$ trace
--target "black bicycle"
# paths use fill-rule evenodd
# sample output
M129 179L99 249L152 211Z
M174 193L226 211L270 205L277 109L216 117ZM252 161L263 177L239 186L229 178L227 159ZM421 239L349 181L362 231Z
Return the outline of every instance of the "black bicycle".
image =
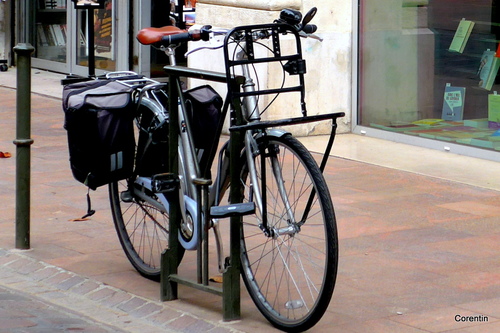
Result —
M165 68L170 77L168 84L142 78L127 79L127 73L111 74L121 76L119 81L134 87L138 111L136 119L137 150L134 175L126 180L110 184L109 189L112 212L120 241L133 266L145 277L156 280L160 279L162 251L169 248L173 235L182 246L175 255L180 262L185 250L208 251L207 230L214 230L218 256L218 268L223 274L230 264L224 255L220 219L230 216L241 216L239 232L241 275L251 297L262 314L277 328L288 331L305 331L318 322L328 307L335 285L338 260L338 244L335 214L328 187L322 174L334 139L336 121L343 113L308 116L305 103L304 77L306 69L301 49L301 38L314 37L315 26L308 24L316 12L315 7L304 16L293 10L284 10L279 19L270 24L238 27L230 30L216 30L206 26L199 30L185 31L172 26L161 28L145 28L137 36L141 43L159 48L169 56L171 64ZM206 40L214 36L223 36L220 47L224 50L225 73L215 73L175 66L175 47L189 41ZM282 127L320 120L332 120L332 132L325 156L319 166L306 148ZM191 76L227 83L228 91L224 103L207 86L197 91L203 95L196 102L207 102L216 109L215 116L200 116L191 107L195 98L184 89L180 76ZM277 96L286 93L299 94L301 115L295 118L267 121L262 121L262 115ZM278 64L283 70L283 82L276 88L260 89L255 66L265 64ZM229 130L239 142L219 143L225 117L230 113ZM198 133L207 129L196 124L200 117L210 117L213 138L197 138ZM174 203L180 209L175 234L171 234L170 214ZM200 282L208 284L206 262L199 260ZM292 51L282 48L283 38L294 43ZM292 85L284 83L287 76L294 77ZM270 96L266 106L262 107L264 96ZM176 127L176 134L169 133L172 124Z

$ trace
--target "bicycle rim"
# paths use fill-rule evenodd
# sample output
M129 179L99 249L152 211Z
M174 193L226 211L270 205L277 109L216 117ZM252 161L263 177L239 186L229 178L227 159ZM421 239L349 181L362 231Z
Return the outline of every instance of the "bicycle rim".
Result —
M134 196L130 201L125 202L120 198L121 192L127 190L125 181L110 183L109 190L112 214L116 230L123 249L128 259L140 274L149 279L159 281L160 277L160 273L161 253L168 248L169 226L169 220L168 215L152 205ZM154 198L154 193L144 193Z
M317 165L308 151L293 137L288 135L281 137L268 137L269 143L265 154L266 176L266 201L269 237L265 235L261 227L262 219L259 213L244 217L242 226L241 253L243 280L253 300L263 315L276 327L282 330L295 332L307 330L318 322L328 307L333 291L337 272L338 252L336 224L333 208L327 186ZM249 167L243 166L244 200L253 201L252 187L246 171ZM315 191L314 199L306 219L302 222L306 205L310 197L311 191ZM262 173L259 154L256 158L256 166L259 179ZM274 170L271 162L274 158Z

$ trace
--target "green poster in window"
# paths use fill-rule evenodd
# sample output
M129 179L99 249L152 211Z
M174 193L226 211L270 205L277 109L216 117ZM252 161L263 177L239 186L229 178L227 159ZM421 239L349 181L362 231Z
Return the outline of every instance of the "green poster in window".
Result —
M488 95L488 115L489 127L492 128L500 128L500 94L499 96L496 92L493 94Z
M460 21L449 49L449 51L462 53L470 36L472 30L475 24L474 22L467 20L463 19Z

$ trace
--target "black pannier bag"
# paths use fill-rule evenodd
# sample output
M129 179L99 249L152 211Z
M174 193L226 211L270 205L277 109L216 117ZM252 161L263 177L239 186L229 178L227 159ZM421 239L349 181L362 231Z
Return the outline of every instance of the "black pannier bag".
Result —
M201 151L200 161L200 165L203 171L212 162L214 153L210 149L215 140L221 116L221 112L223 104L223 99L210 85L203 85L184 92L185 102L189 117L189 121L194 141L195 148Z
M135 106L132 99L132 88L112 80L93 80L65 85L63 91L63 109L65 113L65 120L64 127L67 131L70 160L70 165L74 178L94 190L98 187L112 182L130 177L133 171L135 149L134 128L134 122Z
M150 177L156 174L164 173L168 172L168 144L169 122L161 124L153 110L141 104L138 108L138 113L140 116L138 124L140 129L137 140L137 150L135 172L138 176L143 176ZM162 104L169 105L165 95L157 94L154 96L159 99L163 97Z

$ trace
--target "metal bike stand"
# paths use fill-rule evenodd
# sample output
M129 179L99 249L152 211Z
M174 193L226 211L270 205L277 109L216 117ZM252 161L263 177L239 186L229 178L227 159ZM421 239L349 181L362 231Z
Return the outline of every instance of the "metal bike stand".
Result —
M161 262L161 300L166 301L178 299L178 283L203 291L222 296L223 306L223 320L227 321L239 319L241 314L240 301L240 228L242 221L242 215L235 215L230 217L230 256L226 259L227 265L223 277L222 289L209 285L208 268L208 228L201 228L201 236L197 251L197 281L180 276L178 271L179 261L179 252L181 245L178 239L178 232L181 219L178 195L173 195L170 201L169 240L169 248L162 253ZM226 74L167 65L164 69L169 77L169 115L170 119L169 128L169 171L178 176L177 153L179 129L178 124L178 103L184 103L181 93L180 77L186 77L195 78L218 82L227 82ZM230 203L236 204L241 202L241 194L238 173L243 140L239 131L230 133L231 171ZM199 178L194 181L200 190L197 200L198 204L198 227L207 226L211 216L208 209L208 187L211 183L210 179ZM230 81L234 91L238 91L245 78L239 76L234 76ZM242 120L235 117L242 114L237 110L232 110L233 124L242 125ZM234 108L240 108L239 100L236 96L232 104ZM228 108L228 103L226 103L222 114L224 118Z

